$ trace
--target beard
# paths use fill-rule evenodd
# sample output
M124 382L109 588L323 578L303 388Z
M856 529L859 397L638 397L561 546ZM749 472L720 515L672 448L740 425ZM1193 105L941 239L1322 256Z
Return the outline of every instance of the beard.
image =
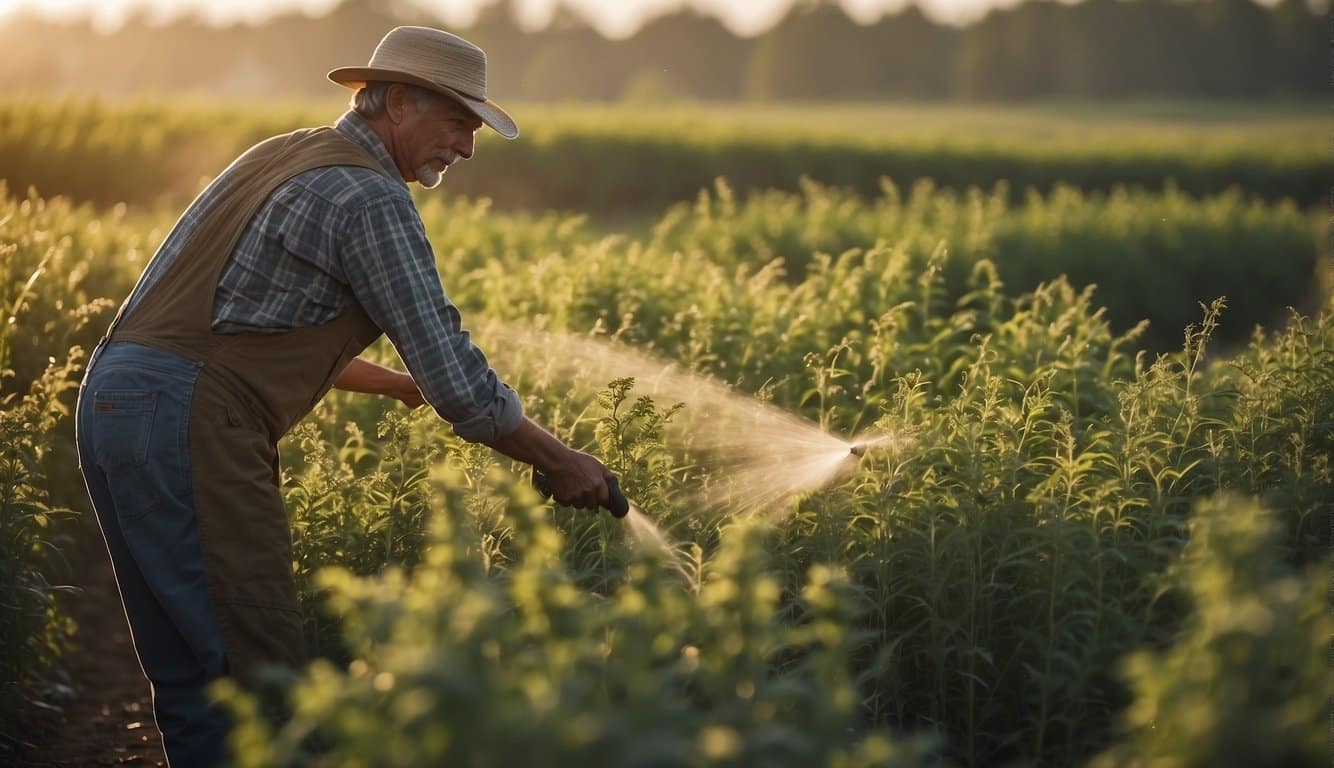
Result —
M424 188L429 189L433 189L439 186L443 179L444 171L438 171L429 164L424 164L415 170L415 175L420 185Z
M424 163L415 169L414 174L419 184L426 189L433 189L439 186L448 167L454 158L444 156L440 156ZM436 170L431 163L437 160L444 164L444 169Z

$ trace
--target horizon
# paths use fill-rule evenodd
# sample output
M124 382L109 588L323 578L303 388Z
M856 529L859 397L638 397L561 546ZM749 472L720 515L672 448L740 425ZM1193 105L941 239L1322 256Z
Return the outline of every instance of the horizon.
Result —
M98 31L112 35L136 16L153 24L166 24L193 17L213 26L224 27L242 24L261 24L280 15L298 13L315 18L326 15L346 0L230 0L223 2L204 0L0 0L0 24L24 14L52 21L88 20ZM536 31L547 26L559 10L572 11L604 36L615 39L630 37L652 19L690 9L718 20L735 35L750 37L764 33L804 0L587 0L517 0L520 24L526 31ZM865 25L915 4L934 22L962 26L977 20L994 8L1010 8L1030 0L833 0L854 20ZM439 16L447 24L465 28L471 25L482 8L508 0L400 0L405 4ZM1068 5L1083 0L1054 0Z

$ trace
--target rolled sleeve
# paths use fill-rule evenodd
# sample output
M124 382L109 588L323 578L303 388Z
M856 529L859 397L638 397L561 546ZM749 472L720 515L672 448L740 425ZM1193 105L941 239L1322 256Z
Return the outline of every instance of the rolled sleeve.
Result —
M517 429L524 415L520 398L515 390L497 379L497 386L490 404L484 411L469 419L451 422L451 426L457 435L465 440L472 442L488 443Z
M370 317L388 336L428 403L465 441L486 443L514 431L524 416L519 395L501 380L461 324L460 313L444 292L431 248L410 197L389 196L365 205L349 217L341 242L341 262L352 291Z

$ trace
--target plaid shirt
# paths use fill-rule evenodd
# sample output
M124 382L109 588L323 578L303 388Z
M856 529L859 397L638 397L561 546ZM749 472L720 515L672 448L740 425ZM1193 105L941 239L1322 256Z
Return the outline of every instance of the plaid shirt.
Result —
M212 330L219 333L270 333L329 322L357 301L389 338L427 400L463 439L485 443L518 427L523 411L518 395L501 381L460 323L460 313L443 291L433 252L406 183L375 131L359 116L349 110L334 127L367 150L383 165L384 173L354 166L331 166L304 172L279 185L247 226L221 276L214 301ZM148 266L130 298L127 316L179 253L211 206L230 185L225 172L211 183L179 219Z

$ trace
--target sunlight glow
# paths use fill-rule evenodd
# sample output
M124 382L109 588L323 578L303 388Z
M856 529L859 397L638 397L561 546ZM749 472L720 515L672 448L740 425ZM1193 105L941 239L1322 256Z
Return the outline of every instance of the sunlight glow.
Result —
M98 29L111 33L133 15L139 14L155 23L167 22L184 15L194 15L212 24L259 23L277 14L297 11L314 16L330 12L341 0L91 0L0 0L0 20L20 10L53 19L90 18ZM560 4L575 9L605 35L618 38L632 35L645 20L683 6L718 17L736 34L758 35L782 17L794 0L561 0L517 0L522 24L535 29L548 23ZM979 17L990 7L1015 5L1020 0L918 0L925 13L939 22L965 23ZM418 5L441 16L446 23L465 26L474 19L478 10L499 0L411 0ZM913 0L839 0L851 17L868 24L886 13L892 13L908 5Z

